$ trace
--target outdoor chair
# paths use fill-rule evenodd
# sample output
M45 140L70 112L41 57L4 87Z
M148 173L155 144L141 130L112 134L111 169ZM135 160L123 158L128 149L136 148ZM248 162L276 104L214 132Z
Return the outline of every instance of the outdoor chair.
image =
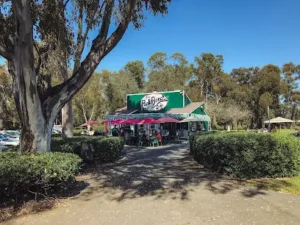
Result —
M155 145L159 146L160 145L158 139L156 138L155 137L152 141L151 146L153 146L154 148Z
M138 141L138 146L143 146L143 142L142 138L139 138Z

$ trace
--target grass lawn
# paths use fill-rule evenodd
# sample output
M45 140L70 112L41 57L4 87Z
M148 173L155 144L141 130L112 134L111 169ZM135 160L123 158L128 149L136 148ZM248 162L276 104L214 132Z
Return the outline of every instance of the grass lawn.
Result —
M261 189L270 190L288 193L293 194L300 195L300 174L299 176L291 178L270 179L264 179L250 180L246 182L247 185L254 186Z
M280 129L282 130L278 129L278 132L284 134L290 134L298 132L294 129Z

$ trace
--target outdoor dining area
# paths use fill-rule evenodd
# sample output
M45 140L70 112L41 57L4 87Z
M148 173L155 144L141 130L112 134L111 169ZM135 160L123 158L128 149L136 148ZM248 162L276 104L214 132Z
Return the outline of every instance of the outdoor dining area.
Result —
M104 124L107 135L123 137L125 142L128 145L147 146L155 146L164 145L170 143L177 143L184 139L187 140L189 136L189 132L200 131L207 132L210 128L211 118L206 114L204 102L192 102L191 100L184 91L175 90L173 91L127 94L126 99L126 106L116 110L108 114L102 124Z
M179 132L176 130L177 126L181 121L169 117L159 118L161 119L146 118L141 120L133 119L119 119L112 121L105 121L112 126L111 132L112 136L119 136L124 138L125 144L129 145L146 146L158 146L170 143L176 143L180 142Z

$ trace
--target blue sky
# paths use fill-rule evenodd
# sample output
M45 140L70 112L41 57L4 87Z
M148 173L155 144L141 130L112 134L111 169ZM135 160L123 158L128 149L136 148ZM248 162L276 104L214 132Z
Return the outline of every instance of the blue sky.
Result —
M300 65L300 0L254 0L250 1L242 0L174 0L169 9L169 14L164 17L159 16L157 17L150 16L145 22L144 27L138 31L130 28L116 48L103 60L98 69L118 70L124 66L126 62L139 59L146 63L149 57L154 53L160 51L165 52L169 55L175 52L180 52L184 54L190 62L193 62L195 56L199 55L204 52L211 52L215 54L222 54L224 57L224 70L228 72L237 67L262 66L266 64L271 63L281 66L285 63L291 61Z
M180 52L184 54L190 62L193 62L195 56L199 56L202 52L210 52L216 54L222 54L224 57L224 71L229 72L234 68L240 67L261 66L271 63L281 66L286 63L291 61L300 65L300 0L254 0L250 1L244 0L173 0L168 13L165 17L149 15L141 30L135 30L131 26L119 44L101 63L97 70L105 69L114 70L120 70L128 61L141 60L146 64L150 56L157 51L166 52L169 56L173 53Z

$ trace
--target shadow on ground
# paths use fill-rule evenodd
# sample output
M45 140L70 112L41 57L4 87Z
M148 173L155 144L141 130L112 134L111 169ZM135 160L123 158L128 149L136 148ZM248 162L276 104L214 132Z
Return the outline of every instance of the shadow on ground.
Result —
M187 143L176 144L154 148L132 147L126 147L124 157L117 163L99 166L88 173L92 175L93 182L90 187L83 192L77 198L87 201L104 195L111 200L120 201L146 196L152 196L156 199L163 199L168 198L174 199L189 200L190 193L200 186L216 194L225 194L234 189L240 188L240 183L226 179L218 174L212 172L204 168L193 160L193 158L189 155ZM251 188L240 193L245 197L251 197L265 193L259 189L255 188Z
M14 198L5 198L1 197L0 206L0 223L22 215L38 213L44 211L51 209L61 202L62 199L71 198L69 197L78 196L82 190L86 189L89 185L88 183L83 181L77 182L72 184L71 188L65 189L54 190L46 196L43 194L26 193L18 195L18 199Z

